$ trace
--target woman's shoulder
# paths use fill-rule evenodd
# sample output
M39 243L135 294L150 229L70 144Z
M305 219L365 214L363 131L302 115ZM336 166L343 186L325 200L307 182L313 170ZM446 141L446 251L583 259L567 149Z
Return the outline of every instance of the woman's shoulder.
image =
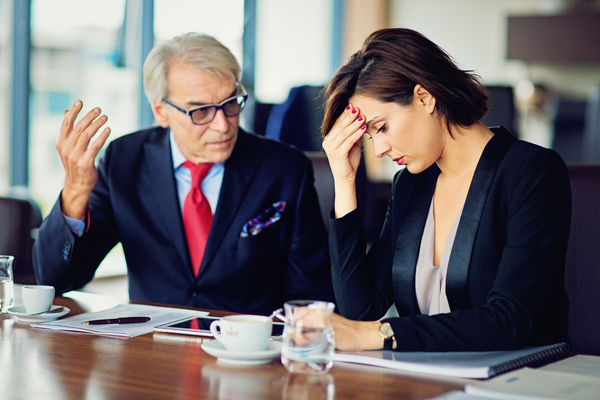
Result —
M522 140L517 140L509 150L506 155L503 164L505 167L510 166L519 169L535 170L560 169L566 171L566 165L561 157L555 150Z
M509 192L514 194L519 193L529 193L543 187L551 191L557 191L566 193L570 191L570 183L568 171L566 165L560 155L554 150L525 141L517 140L507 152L498 169L495 182L503 187Z
M496 135L494 139L488 146L494 147L502 153L506 152L503 157L503 164L508 164L511 166L520 165L524 163L530 163L535 164L548 162L564 164L559 154L554 150L526 141L518 139L511 133L503 127L494 127L489 129Z

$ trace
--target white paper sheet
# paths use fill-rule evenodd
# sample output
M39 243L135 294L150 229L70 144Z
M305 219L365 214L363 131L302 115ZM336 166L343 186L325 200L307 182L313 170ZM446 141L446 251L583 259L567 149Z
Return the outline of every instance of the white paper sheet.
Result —
M187 317L196 316L204 316L209 314L208 312L166 307L161 307L133 304L125 304L103 311L92 313L85 313L59 320L36 324L30 327L40 329L47 329L61 331L80 332L108 336L129 338L153 332L155 326L176 321ZM139 316L151 317L150 321L144 323L122 324L90 325L83 325L84 321L125 317L132 317Z

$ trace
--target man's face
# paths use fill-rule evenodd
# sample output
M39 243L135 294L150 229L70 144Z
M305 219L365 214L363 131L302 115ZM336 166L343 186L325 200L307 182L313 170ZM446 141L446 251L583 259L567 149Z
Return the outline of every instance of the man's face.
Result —
M223 110L219 110L212 121L203 125L195 125L189 116L164 102L153 101L153 110L156 118L161 126L170 128L173 132L175 140L185 158L194 163L213 163L224 162L230 157L237 139L239 116L229 117L225 116ZM222 77L216 76L174 59L171 62L167 79L170 90L168 101L183 109L188 110L207 105L218 104L236 94L236 86L234 82Z

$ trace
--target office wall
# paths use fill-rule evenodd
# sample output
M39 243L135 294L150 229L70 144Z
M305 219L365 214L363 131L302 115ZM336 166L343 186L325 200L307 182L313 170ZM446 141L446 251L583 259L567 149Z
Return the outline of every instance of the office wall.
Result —
M507 28L508 15L528 15L551 14L565 11L574 2L555 0L429 0L424 1L406 0L391 0L390 26L406 27L420 31L451 54L462 67L475 70L487 84L503 83L515 85L524 79L545 84L559 95L574 98L586 98L590 93L591 88L600 82L600 66L527 64L522 61L506 59Z
M284 102L291 87L304 84L322 85L329 79L331 72L331 58L333 19L333 0L306 0L300 1L260 0L257 5L256 60L256 70L255 93L258 100L267 103Z

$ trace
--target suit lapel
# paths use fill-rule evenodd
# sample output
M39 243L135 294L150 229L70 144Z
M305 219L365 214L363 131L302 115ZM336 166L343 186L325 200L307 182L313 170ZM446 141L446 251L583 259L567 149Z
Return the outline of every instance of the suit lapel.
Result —
M434 165L420 175L413 175L405 182L399 182L401 195L393 200L399 203L394 209L394 214L398 215L400 228L395 249L392 271L394 294L394 299L400 315L411 315L420 313L416 297L415 283L415 270L420 249L420 245L424 228L440 168Z
M449 260L446 281L446 292L451 310L468 308L470 304L467 285L468 271L475 240L485 205L487 199L498 168L508 150L516 140L509 132L501 127L490 140L483 152L477 167L466 199Z
M251 142L247 140L247 136L243 130L239 129L237 142L230 158L226 161L224 175L218 202L211 228L204 256L198 277L201 277L206 268L210 263L219 249L225 235L230 229L232 223L244 201L252 201L252 199L248 199L246 195L252 182L260 161L251 147Z
M187 267L186 269L192 278L193 272L182 219L174 175L169 136L168 131L155 142L148 142L144 144L145 156L145 162L144 179L149 187L148 189L153 195L149 197L148 201L155 203L149 208L155 211L162 226L168 232L168 236L173 238L173 242L181 256L182 260L186 260Z

